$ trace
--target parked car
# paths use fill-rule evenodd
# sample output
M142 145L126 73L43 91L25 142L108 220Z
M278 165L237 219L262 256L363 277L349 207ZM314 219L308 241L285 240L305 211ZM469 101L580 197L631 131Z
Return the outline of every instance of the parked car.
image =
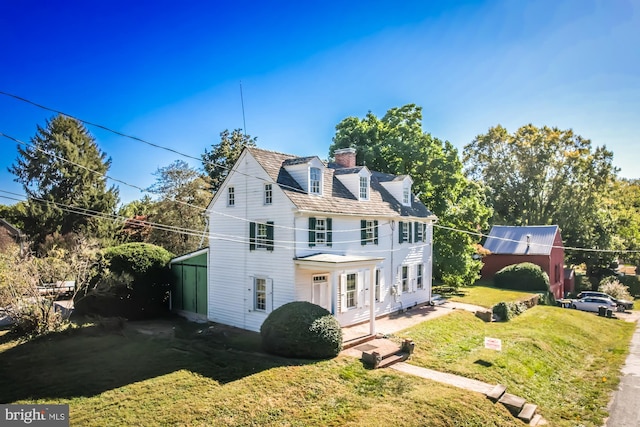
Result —
M628 310L632 310L635 302L621 299L617 299L605 293L594 291L583 291L578 294L576 298L578 299L583 298L589 296L596 297L609 298L619 306L624 309ZM622 311L624 310L619 310Z
M603 306L616 312L618 305L609 298L590 296L585 296L587 297L572 300L571 305L572 308L584 311L594 312L598 312L600 306Z

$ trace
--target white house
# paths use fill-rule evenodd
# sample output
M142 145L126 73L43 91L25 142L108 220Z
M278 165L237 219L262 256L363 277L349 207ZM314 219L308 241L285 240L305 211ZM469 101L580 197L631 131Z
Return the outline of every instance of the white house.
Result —
M432 226L436 218L411 192L412 180L407 176L397 176L371 171L365 166L355 166L355 149L343 149L335 153L336 163L325 164L317 157L298 157L255 148L246 147L207 209L210 227L208 260L207 319L257 332L272 309L292 301L309 301L329 309L343 326L371 321L373 331L375 318L405 308L430 301L432 270Z

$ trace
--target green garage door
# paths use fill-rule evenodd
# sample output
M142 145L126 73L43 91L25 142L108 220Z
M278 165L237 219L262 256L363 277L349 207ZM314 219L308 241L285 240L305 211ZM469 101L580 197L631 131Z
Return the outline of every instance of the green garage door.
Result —
M194 253L177 258L171 262L172 282L172 309L179 310L200 314L206 316L208 303L207 294L207 252L202 250Z

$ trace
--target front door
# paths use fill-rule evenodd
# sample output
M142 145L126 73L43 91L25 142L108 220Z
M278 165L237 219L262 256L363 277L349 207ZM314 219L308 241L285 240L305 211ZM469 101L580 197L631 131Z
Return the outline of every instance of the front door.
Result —
M329 287L328 275L314 275L313 278L312 300L311 302L324 308L331 312L331 301Z

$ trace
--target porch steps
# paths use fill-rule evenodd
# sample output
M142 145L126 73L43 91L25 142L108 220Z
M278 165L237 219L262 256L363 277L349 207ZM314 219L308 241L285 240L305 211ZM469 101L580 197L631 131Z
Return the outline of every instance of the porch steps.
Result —
M364 335L366 336L362 336L346 341L343 342L343 350L351 348L359 345L373 340L377 338L375 335Z
M361 359L364 365L370 368L375 369L388 367L396 363L407 360L413 351L413 343L409 340L405 341L401 347L391 341L385 340L379 340L376 346L370 345L371 349L365 350L362 353Z

